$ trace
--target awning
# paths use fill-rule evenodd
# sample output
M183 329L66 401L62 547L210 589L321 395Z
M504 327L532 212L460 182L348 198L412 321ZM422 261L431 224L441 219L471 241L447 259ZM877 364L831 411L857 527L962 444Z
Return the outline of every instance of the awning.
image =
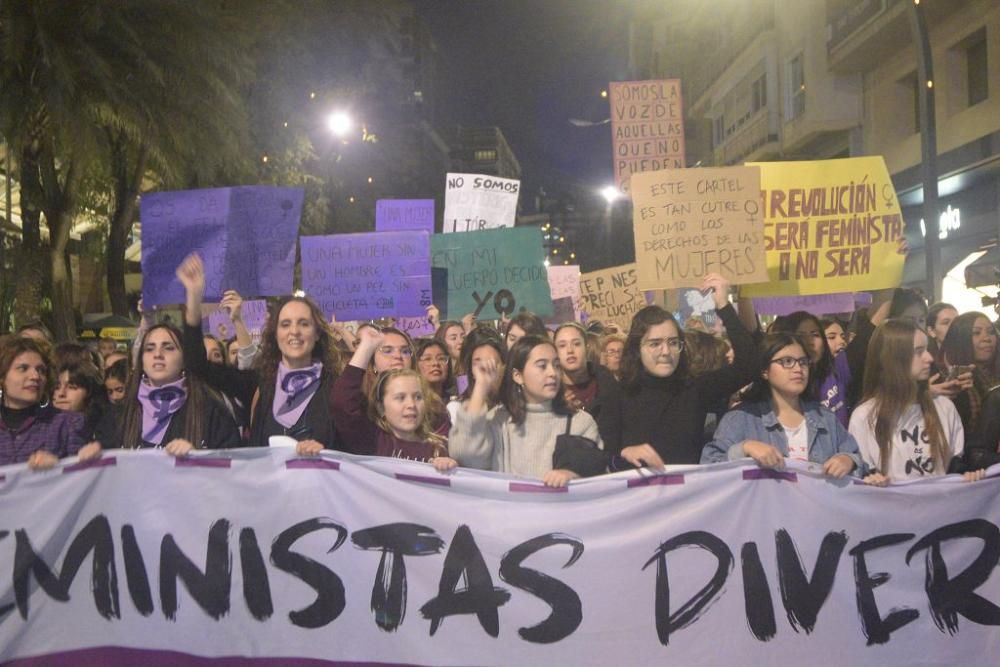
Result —
M965 280L968 287L996 286L1000 281L1000 249L995 245L989 248L985 254L967 267L965 271Z

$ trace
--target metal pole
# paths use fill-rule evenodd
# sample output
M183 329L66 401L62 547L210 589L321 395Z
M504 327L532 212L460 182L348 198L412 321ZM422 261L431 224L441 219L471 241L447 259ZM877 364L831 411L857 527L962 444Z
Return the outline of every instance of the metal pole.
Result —
M919 111L921 126L921 145L922 159L921 170L923 186L923 215L925 223L925 251L927 296L933 303L941 300L941 282L943 277L939 238L938 179L936 160L937 151L934 82L932 56L922 0L912 0L909 9L910 25L916 43L917 59Z

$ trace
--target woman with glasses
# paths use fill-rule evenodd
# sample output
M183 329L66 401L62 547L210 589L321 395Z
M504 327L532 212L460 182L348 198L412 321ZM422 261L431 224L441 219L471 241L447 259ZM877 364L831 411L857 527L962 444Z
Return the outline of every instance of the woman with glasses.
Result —
M773 332L782 332L797 335L802 341L811 360L812 370L807 396L812 400L818 400L820 404L832 411L843 426L847 426L849 413L847 399L847 394L851 379L851 371L846 354L834 355L831 349L822 324L818 317L805 311L798 311L788 315L777 318L769 330Z
M333 342L332 334L319 308L308 297L284 296L273 307L262 334L260 351L251 371L209 363L202 340L201 325L201 308L205 287L205 274L201 259L196 255L189 255L177 270L177 276L186 291L186 306L183 339L184 360L188 372L203 379L213 388L235 398L250 408L249 446L269 446L271 436L288 436L297 441L296 451L301 455L314 455L337 444L335 426L329 411L329 398L334 379L339 374L342 363Z
M442 400L446 400L453 392L453 380L451 370L451 364L448 349L444 344L433 338L419 340L416 349L416 366L419 373L427 382L430 387Z
M862 465L855 440L828 409L806 396L812 361L801 339L790 333L772 333L765 337L760 350L755 379L743 395L744 402L726 414L720 422L713 439L702 452L701 463L714 463L750 457L761 467L781 469L786 458L799 459L821 464L826 475L835 478L841 478L860 469Z
M850 420L850 431L858 443L863 460L873 472L864 479L869 484L884 485L889 481L946 474L954 458L963 455L964 434L960 418L952 402L943 396L933 396L927 387L933 359L927 348L927 335L911 321L889 319L875 330L870 343L864 378L864 400L854 411ZM981 479L983 470L965 474L968 479Z
M607 334L600 340L600 364L606 368L613 375L616 380L621 381L621 364L625 341L625 336L617 333Z
M622 448L620 452L609 450L610 454L618 454L631 465L660 467L666 464L696 464L700 462L706 414L752 380L755 347L752 337L740 321L728 298L729 283L719 274L709 274L704 280L702 289L711 289L718 314L725 327L734 351L733 364L697 377L690 376L684 345L684 334L671 314L658 306L647 306L635 314L625 345L622 364Z

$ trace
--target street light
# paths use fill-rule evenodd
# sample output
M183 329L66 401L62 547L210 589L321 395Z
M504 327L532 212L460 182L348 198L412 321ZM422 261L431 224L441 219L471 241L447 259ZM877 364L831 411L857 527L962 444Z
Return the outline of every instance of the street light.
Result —
M612 185L607 185L600 190L600 194L604 197L606 201L610 204L620 197L621 197L621 193L618 188Z
M346 136L351 130L353 126L353 121L349 115L343 111L337 111L328 115L327 120L327 126L331 133L337 137L342 138Z

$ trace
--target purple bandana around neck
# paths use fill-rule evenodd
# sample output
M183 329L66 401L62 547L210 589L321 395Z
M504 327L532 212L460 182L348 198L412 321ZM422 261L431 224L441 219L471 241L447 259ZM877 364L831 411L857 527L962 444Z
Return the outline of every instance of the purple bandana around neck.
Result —
M275 420L285 428L290 428L296 424L319 387L323 365L320 362L306 368L293 370L287 367L283 362L279 362L272 412Z
M157 387L148 384L144 381L139 384L138 398L142 407L142 438L144 442L160 445L172 417L186 402L187 395L185 380L182 378L174 382Z

